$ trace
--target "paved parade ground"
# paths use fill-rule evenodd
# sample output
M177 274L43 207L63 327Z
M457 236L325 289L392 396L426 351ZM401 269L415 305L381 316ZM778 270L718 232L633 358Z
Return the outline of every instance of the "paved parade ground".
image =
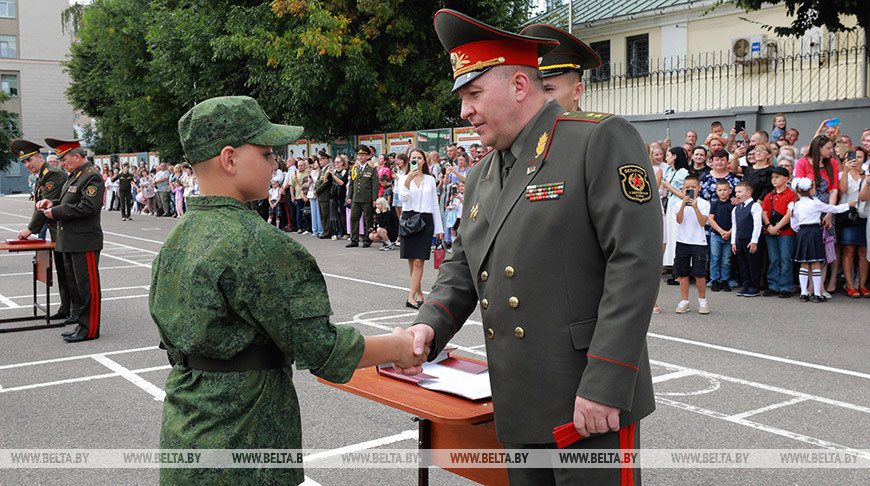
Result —
M672 312L679 299L678 288L662 285L658 301L663 313L652 317L648 341L658 404L656 412L642 422L643 448L715 451L726 449L810 449L847 452L870 460L870 299L852 300L840 294L826 304L799 303L797 298L740 298L731 293L708 293L711 315L698 316L696 296L691 299L693 311L683 316ZM164 382L170 369L147 308L151 263L176 220L137 215L123 223L118 212L102 212L106 243L99 262L103 296L101 336L98 340L72 344L63 342L57 329L0 334L0 449L156 449L158 444ZM317 461L349 451L416 448L416 424L410 415L319 383L303 370L294 374L301 406L304 448L322 451L308 459L307 485L380 485L415 484L418 475L415 469L329 469L316 467ZM344 243L294 234L289 236L304 244L316 258L328 284L335 322L355 326L365 335L383 334L396 325L409 326L415 314L404 306L408 284L407 263L395 252L376 251L378 247L346 249ZM644 468L644 483L656 485L726 484L870 484L869 468L736 468L721 464L716 468ZM9 469L0 471L0 484L157 484L157 469ZM0 254L0 318L28 314L31 295L31 254ZM26 226L33 206L24 196L0 197L0 232L5 241ZM452 342L462 355L485 360L484 337L478 311ZM433 467L429 478L433 485L471 484L454 474ZM430 288L436 274L428 261L422 288ZM624 306L633 306L632 295L625 296ZM60 299L53 295L53 312Z

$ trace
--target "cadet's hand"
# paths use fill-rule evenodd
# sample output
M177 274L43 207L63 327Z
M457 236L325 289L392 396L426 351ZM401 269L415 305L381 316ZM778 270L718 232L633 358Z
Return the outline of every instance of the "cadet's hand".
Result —
M35 208L41 210L50 209L53 205L52 201L45 199L44 199L37 202Z
M414 351L415 356L420 356L421 360L420 364L425 360L429 353L429 349L434 339L435 334L433 329L427 324L416 324L407 329L407 332L414 336ZM415 375L422 372L422 366L417 365L408 367L401 367L394 363L396 370L400 373L407 375Z
M755 253L757 252L757 244L755 243L750 243L748 246L749 252L754 254Z
M403 372L408 369L413 369L420 368L428 355L429 350L429 346L424 346L423 353L419 355L415 353L416 336L400 327L395 327L392 333L393 336L400 339L402 343L399 353L399 358L393 361L394 367L401 372Z
M619 409L618 409L579 396L575 397L574 416L573 414L575 428L581 436L586 437L594 433L602 433L619 430Z
M29 229L25 228L18 233L18 239L23 240L28 238L32 233Z

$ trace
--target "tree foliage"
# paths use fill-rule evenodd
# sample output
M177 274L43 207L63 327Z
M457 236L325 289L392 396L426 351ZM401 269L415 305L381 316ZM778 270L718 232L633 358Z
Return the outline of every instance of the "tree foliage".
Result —
M0 171L4 171L13 163L17 161L17 156L8 149L11 141L21 136L18 115L14 113L4 110L0 110ZM0 105L11 99L10 95L3 91L0 91Z
M453 8L502 28L515 31L528 16L531 0L270 0L229 1L207 0L95 0L80 11L70 58L66 66L73 82L67 94L75 107L98 119L97 126L105 145L115 152L157 149L165 159L175 160L182 154L176 130L177 119L196 103L213 96L242 94L256 97L274 122L306 126L305 137L322 139L353 134L441 127L458 124L459 102L449 91L452 84L447 56L435 34L431 19L439 8Z

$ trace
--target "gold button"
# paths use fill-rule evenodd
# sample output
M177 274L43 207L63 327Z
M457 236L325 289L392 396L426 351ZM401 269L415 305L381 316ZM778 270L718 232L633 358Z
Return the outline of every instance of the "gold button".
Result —
M486 332L486 336L490 339L493 339L494 337L494 332L492 328L487 328Z
M481 280L485 282L488 278L488 273L487 271L483 271L480 276Z
M524 331L522 327L516 327L515 330L515 335L518 339L522 339L524 336Z
M510 307L513 308L517 308L519 304L519 300L515 297L510 297L509 302Z
M511 278L514 276L515 272L514 268L511 266L509 266L505 268L505 275L507 278Z
M486 310L488 307L488 300L486 299L482 299L481 304L482 309Z

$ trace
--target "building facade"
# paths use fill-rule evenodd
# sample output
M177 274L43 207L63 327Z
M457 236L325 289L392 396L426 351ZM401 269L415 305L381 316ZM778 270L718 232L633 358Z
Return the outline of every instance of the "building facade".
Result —
M45 137L59 138L74 137L74 117L73 108L66 98L65 92L71 82L60 64L68 55L72 37L62 29L61 12L70 6L69 0L0 0L0 87L13 98L1 106L4 109L18 114L19 126L23 138L41 143ZM0 173L0 193L5 194L29 191L27 180L29 173L19 164L14 164L5 172Z

